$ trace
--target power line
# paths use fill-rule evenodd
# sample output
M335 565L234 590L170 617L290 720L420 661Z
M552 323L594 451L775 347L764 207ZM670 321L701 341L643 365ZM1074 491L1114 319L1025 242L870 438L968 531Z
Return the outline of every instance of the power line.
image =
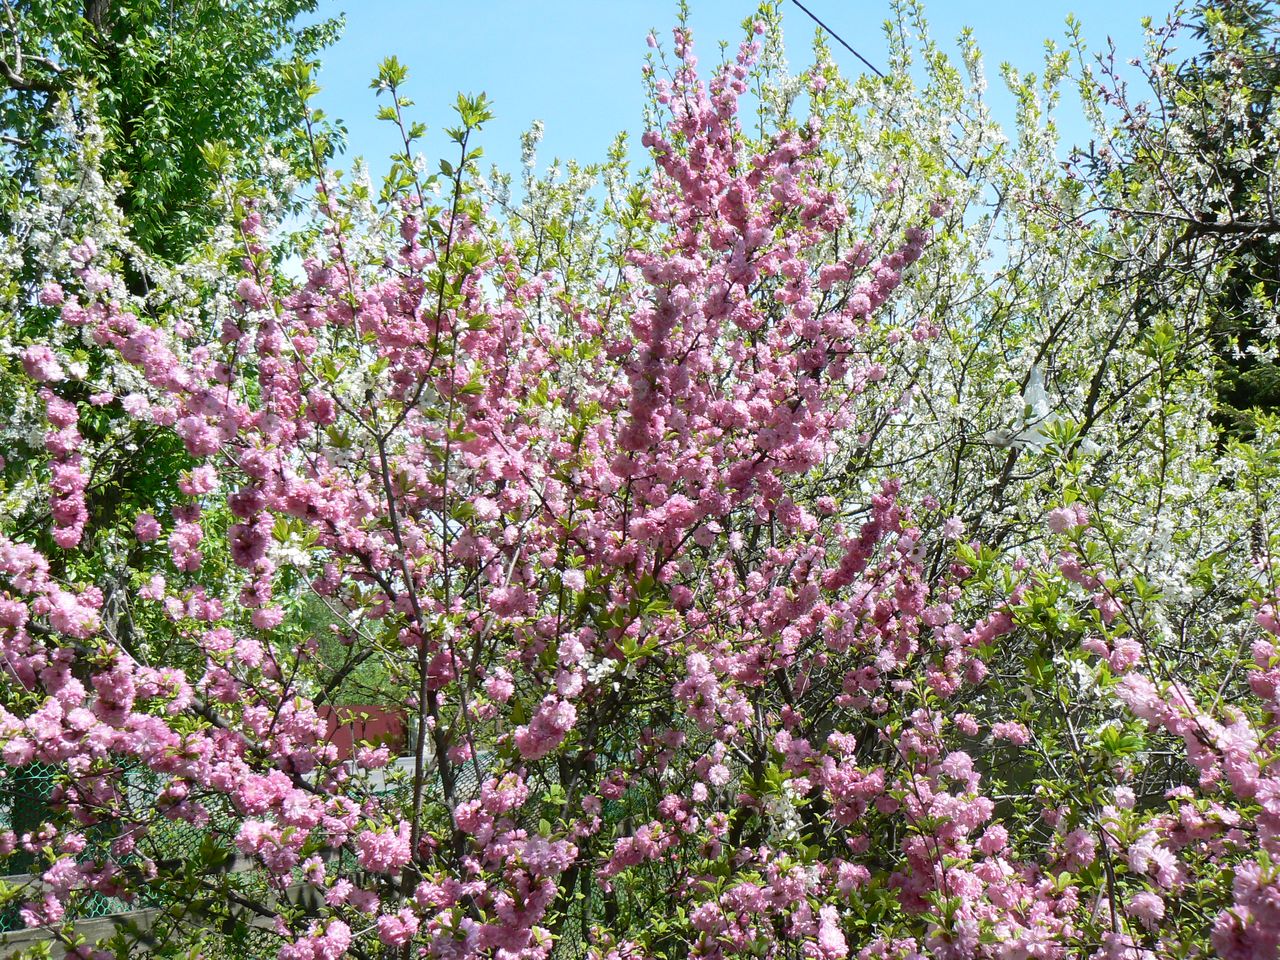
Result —
M792 0L792 2L821 28L858 59L869 69L879 77L883 78L885 74L875 66L848 43L804 5L800 0Z

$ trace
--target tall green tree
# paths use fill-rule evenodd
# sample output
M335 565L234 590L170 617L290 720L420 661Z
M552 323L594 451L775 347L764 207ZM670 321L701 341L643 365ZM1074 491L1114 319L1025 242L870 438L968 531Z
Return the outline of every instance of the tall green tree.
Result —
M171 262L199 238L215 219L209 203L212 175L200 152L210 142L226 143L232 156L258 150L265 140L287 159L302 112L294 85L286 82L286 70L296 61L311 61L338 33L340 21L315 19L317 0L20 0L4 3L0 49L0 126L4 139L5 209L20 201L41 156L60 147L54 118L59 97L69 97L81 107L89 95L110 147L103 153L103 176L121 185L119 201L135 242L147 253Z
M1092 103L1111 118L1085 155L1081 181L1091 185L1097 208L1113 217L1114 230L1135 240L1114 262L1116 275L1163 303L1170 284L1196 289L1211 315L1206 331L1216 358L1217 421L1237 434L1251 435L1259 415L1280 413L1280 365L1276 364L1280 325L1276 296L1280 293L1280 150L1275 105L1280 93L1280 10L1272 0L1212 0L1149 31L1149 55L1140 70L1154 96L1149 102L1135 98L1112 57L1102 59Z
M1196 148L1222 160L1215 166L1221 187L1212 211L1235 243L1231 245L1231 262L1216 304L1214 334L1221 367L1219 391L1222 419L1234 429L1251 430L1257 413L1280 413L1280 366L1272 348L1276 337L1276 305L1280 295L1280 214L1275 193L1280 165L1280 146L1275 139L1274 113L1280 96L1280 11L1273 2L1237 0L1202 6L1194 31L1208 51L1187 63L1179 74L1192 106L1223 100L1218 90L1228 90L1240 101L1239 109L1222 115L1217 123L1210 124Z

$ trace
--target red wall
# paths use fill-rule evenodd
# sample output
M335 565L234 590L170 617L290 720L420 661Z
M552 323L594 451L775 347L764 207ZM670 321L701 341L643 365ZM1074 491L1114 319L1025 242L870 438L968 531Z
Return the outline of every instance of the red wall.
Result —
M336 707L316 706L317 714L327 722L327 739L337 746L340 760L350 759L355 753L356 745L363 741L369 741L376 745L389 744L393 756L401 754L405 744L405 716L402 710L370 705L344 705Z

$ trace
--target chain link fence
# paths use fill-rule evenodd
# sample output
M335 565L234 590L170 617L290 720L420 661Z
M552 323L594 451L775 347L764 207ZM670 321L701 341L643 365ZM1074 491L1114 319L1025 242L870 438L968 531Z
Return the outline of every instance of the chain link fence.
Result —
M19 836L36 831L49 819L49 811L59 772L56 767L41 763L33 763L21 768L5 770L7 776L0 783L0 829L9 829ZM131 908L123 901L92 891L86 891L75 899L73 919L91 919L127 911ZM38 856L19 847L8 857L7 870L11 883L16 878L40 873L42 869ZM19 912L23 898L18 898L0 907L0 934L25 927ZM91 850L93 838L87 834L90 844Z
M200 862L202 846L211 835L225 837L235 832L235 818L227 802L204 797L211 821L207 827L155 817L159 783L139 770L126 773L125 807L150 823L143 843L132 857L113 858L124 866L142 854L155 861ZM36 831L51 817L57 789L66 772L48 764L35 763L19 768L0 768L0 829L11 829L19 836ZM626 903L626 893L616 892L608 904L589 867L579 874L577 897L571 896L559 927L553 960L580 960L587 955L592 926L606 925L613 911L641 906ZM167 917L164 908L173 906L176 892L164 886L145 885L143 894L129 902L86 889L66 899L66 920L77 922L162 908L151 934L161 940L174 935L179 920ZM245 924L231 924L226 929L202 931L202 956L210 960L271 960L280 944L273 932ZM29 853L20 847L6 860L7 883L25 888L22 893L0 907L0 936L25 929L20 913L21 905L38 897L39 875L47 865L39 853ZM225 876L226 889L251 902L266 904L275 896L261 871L239 869ZM484 756L458 767L454 794L458 802L477 797L493 758ZM83 859L101 859L121 831L121 823L105 823L84 829L87 842ZM628 815L633 805L626 800L606 802L602 815L607 822L616 823ZM378 792L388 796L403 792L406 803L410 788L403 778L391 778L379 784ZM537 814L532 812L524 829L537 830Z

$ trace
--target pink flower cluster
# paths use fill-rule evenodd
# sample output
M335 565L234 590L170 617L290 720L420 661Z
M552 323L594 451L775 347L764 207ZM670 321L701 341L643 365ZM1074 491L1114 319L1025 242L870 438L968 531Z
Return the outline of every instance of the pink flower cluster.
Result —
M54 539L61 548L68 549L78 546L83 536L88 518L85 496L88 480L82 469L82 460L79 450L82 440L77 428L78 414L75 405L60 399L46 388L41 393L51 429L45 436L45 445L51 454L50 507L54 525Z

